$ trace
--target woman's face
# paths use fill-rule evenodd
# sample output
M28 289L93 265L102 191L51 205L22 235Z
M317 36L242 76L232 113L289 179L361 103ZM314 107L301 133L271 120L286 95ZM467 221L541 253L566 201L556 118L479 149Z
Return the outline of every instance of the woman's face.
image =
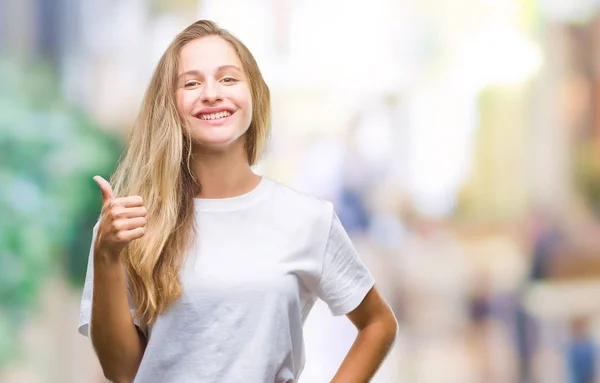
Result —
M238 142L250 126L252 115L252 99L248 80L245 75L239 58L230 43L218 36L206 36L187 43L180 52L180 66L178 76L176 97L178 110L190 131L194 146L202 150L211 149L221 150L230 147L232 143Z

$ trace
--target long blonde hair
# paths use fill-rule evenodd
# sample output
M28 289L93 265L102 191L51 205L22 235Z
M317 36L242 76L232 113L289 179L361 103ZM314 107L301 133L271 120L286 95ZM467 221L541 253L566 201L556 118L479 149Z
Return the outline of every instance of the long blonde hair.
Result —
M254 165L262 152L270 130L270 91L263 78L254 57L245 45L230 33L210 21L200 20L189 26L176 37L162 56L152 77L131 134L129 145L111 180L115 196L141 195L148 214L145 235L141 238L131 242L124 250L123 258L129 281L129 287L136 305L136 314L147 324L152 324L161 313L175 300L181 296L182 290L179 273L184 253L188 249L195 234L194 205L193 199L200 190L200 182L190 170L192 141L183 119L178 112L175 97L180 51L190 41L210 35L219 36L231 44L239 57L249 82L253 107L251 124L245 135L247 158L250 165Z

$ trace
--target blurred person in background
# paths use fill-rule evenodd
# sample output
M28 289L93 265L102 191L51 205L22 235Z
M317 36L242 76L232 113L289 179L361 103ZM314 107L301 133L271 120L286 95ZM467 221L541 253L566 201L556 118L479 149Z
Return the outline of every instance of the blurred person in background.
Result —
M564 231L559 223L559 219L549 212L539 208L531 212L529 233L531 245L531 253L529 271L519 294L526 294L531 283L546 280L550 277L552 261L558 257L560 253L564 251L566 238ZM524 382L528 381L533 377L532 362L538 342L539 325L533 317L527 314L526 308L519 304L516 313L517 318L516 329L516 340L520 366L520 379Z
M594 340L590 333L590 318L585 317L573 319L571 325L572 335L572 339L569 343L567 349L567 361L571 378L573 383L593 383L597 381L596 365L597 357L596 345Z
M330 202L301 193L252 171L270 131L270 92L251 53L238 39L208 20L194 23L178 35L164 53L151 80L127 150L110 183L100 177L94 177L102 192L102 212L94 231L80 313L79 332L90 337L106 378L116 382L297 382L304 366L303 324L318 297L326 303L333 315L346 315L359 331L357 337L332 382L369 382L394 342L397 326L394 315L374 285L374 277L359 257Z

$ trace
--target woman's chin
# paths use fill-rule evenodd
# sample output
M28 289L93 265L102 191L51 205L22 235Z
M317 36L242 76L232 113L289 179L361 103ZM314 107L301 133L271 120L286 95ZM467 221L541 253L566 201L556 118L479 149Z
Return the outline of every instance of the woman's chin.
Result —
M215 150L219 150L226 149L230 147L236 146L239 137L232 135L222 135L218 136L214 134L213 136L207 137L197 138L194 140L197 147L210 150L211 149Z

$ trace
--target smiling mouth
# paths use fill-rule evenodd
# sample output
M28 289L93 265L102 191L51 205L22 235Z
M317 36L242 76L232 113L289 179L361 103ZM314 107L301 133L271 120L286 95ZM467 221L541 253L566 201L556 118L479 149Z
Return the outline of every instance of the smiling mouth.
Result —
M207 114L201 114L196 117L200 119L203 120L216 120L226 118L232 115L233 113L229 111L222 111L222 112Z

